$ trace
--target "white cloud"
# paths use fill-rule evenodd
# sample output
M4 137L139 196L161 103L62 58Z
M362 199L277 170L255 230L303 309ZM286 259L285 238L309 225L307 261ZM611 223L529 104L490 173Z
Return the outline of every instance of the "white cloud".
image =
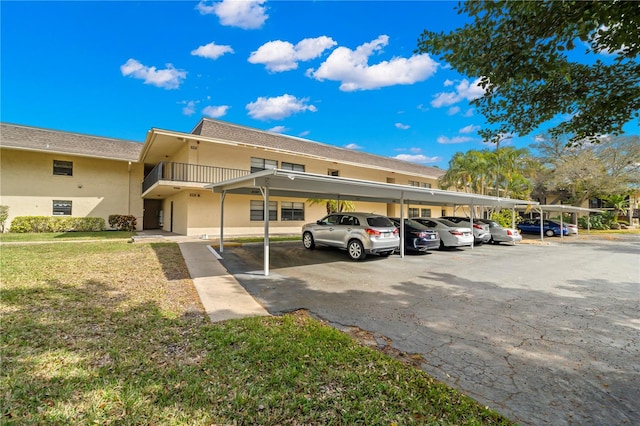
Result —
M197 102L195 101L182 101L181 104L185 105L182 110L183 115L192 116L195 112L195 107Z
M171 64L166 64L167 68L159 70L155 67L149 67L142 64L138 61L132 58L119 68L123 76L129 76L138 79L144 80L144 83L167 89L177 89L186 77L187 73L186 71L177 69Z
M308 136L310 133L311 132L307 130L302 132L297 136L303 137Z
M484 95L484 89L479 84L481 79L479 78L471 83L468 80L464 79L455 87L455 92L441 92L434 96L434 98L431 102L431 105L436 108L453 105L464 100L471 101ZM447 86L446 81L444 86Z
M417 163L433 163L441 161L441 157L430 157L420 154L415 155L403 154L399 154L392 158L400 160Z
M231 46L225 45L216 45L214 41L205 45L200 46L196 49L191 51L191 55L198 56L211 59L216 59L226 53L235 53Z
M324 63L316 70L311 69L307 71L307 75L320 81L326 80L341 81L340 90L345 91L367 90L402 84L413 84L427 79L436 72L438 64L427 54L413 56L409 58L393 58L389 61L383 61L374 65L368 65L369 57L383 49L388 43L389 36L381 35L377 39L359 46L354 50L343 47L338 47L332 52Z
M450 107L447 112L447 115L451 115L449 116L455 115L460 112L461 108L457 106L452 106L454 107Z
M344 148L352 150L357 150L362 149L362 147L354 143L352 143L344 146L346 147Z
M218 118L224 116L227 112L229 108L230 107L226 105L223 105L219 106L208 106L203 109L203 114L209 117L214 118Z
M454 81L448 79L446 80L445 81L443 85L446 87L448 87L454 85Z
M417 153L422 152L422 148L416 147L413 147L409 148L409 151L413 153Z
M285 126L281 126L281 125L279 126L275 126L267 130L267 131L275 133L282 133L288 130Z
M288 94L281 95L283 96L268 98L264 97L260 97L254 102L247 104L246 108L249 112L250 117L261 120L278 119L282 119L297 113L307 111L316 112L317 108L313 105L305 104L309 99L300 99Z
M473 108L469 108L464 114L461 115L464 117L472 117L474 114L474 110Z
M265 7L261 5L267 0L224 0L221 2L211 2L203 0L195 7L202 15L211 14L215 14L220 19L220 23L225 26L232 26L244 29L256 29L261 27L268 17Z
M298 68L298 61L307 61L318 57L327 49L331 48L337 44L331 37L322 36L315 38L309 38L302 40L294 46L292 43L284 41L278 40L268 42L259 47L256 51L252 52L248 60L251 64L264 64L267 69L272 72L279 72L286 71Z
M410 126L402 123L397 122L399 123L395 123L395 127L402 130L406 130L410 128Z
M441 136L437 138L437 142L440 144L453 144L464 143L469 142L473 140L473 138L465 136L458 136L450 138L445 136Z
M460 129L459 132L464 134L477 132L481 127L477 125L469 125Z

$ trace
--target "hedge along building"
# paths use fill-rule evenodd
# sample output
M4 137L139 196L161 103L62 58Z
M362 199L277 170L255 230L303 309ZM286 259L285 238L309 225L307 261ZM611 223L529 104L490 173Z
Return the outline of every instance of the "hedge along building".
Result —
M437 178L445 172L439 169L259 130L205 118L189 133L155 129L149 130L144 144L107 138L2 123L0 138L2 153L1 165L0 204L9 207L9 224L15 216L43 216L60 215L102 217L106 220L110 214L128 214L136 217L138 229L160 229L185 235L219 235L220 198L205 186L262 170L276 168L379 182L422 187L437 187ZM297 233L303 223L321 218L327 211L322 203L314 204L299 198L274 197L269 202L268 213L273 233ZM226 201L225 235L248 235L262 233L265 206L258 190L256 194L236 195ZM356 209L390 215L399 215L399 205L356 201ZM408 205L407 216L452 214L452 207Z

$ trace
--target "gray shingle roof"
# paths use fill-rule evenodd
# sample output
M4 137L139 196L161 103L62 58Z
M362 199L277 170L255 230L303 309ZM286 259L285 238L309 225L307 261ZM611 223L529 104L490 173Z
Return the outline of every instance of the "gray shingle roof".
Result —
M59 153L81 156L137 162L141 151L143 147L143 143L81 134L4 123L0 123L0 147L44 152Z
M365 165L373 167L421 175L436 178L444 174L444 170L395 159L338 147L284 135L267 132L207 118L203 118L191 133L203 136L238 142L292 152L322 157L340 162L346 162Z

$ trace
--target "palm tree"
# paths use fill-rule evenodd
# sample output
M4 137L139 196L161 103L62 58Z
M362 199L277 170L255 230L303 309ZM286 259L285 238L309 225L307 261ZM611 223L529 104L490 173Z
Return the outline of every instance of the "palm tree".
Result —
M351 201L327 199L307 199L307 202L311 205L325 205L327 214L346 211L355 211L355 204Z

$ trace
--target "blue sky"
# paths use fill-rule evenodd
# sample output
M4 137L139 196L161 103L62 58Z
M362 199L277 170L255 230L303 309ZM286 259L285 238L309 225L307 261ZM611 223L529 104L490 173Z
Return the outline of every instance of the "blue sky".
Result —
M457 73L435 57L414 54L422 30L445 31L461 26L465 19L456 13L454 1L233 1L153 1L57 2L1 1L1 90L0 119L5 122L132 140L142 142L151 127L189 133L202 117L212 117L233 123L414 162L445 168L454 152L486 148L476 132L485 123L468 102L482 93L473 80ZM510 140L513 145L527 147L535 135ZM637 124L628 131L638 134Z

